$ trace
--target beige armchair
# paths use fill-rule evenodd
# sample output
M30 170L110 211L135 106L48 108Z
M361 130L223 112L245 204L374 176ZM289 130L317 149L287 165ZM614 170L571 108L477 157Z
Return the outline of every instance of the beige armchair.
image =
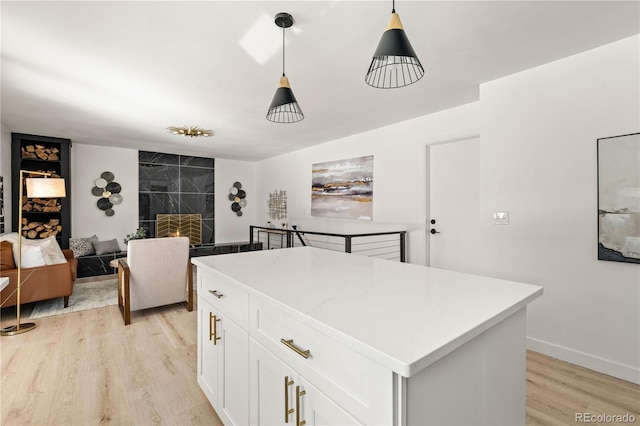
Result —
M166 238L158 238L130 240L127 247L127 258L118 259L118 302L124 318L125 325L131 324L131 312L149 308L177 303L186 302L188 311L193 311L193 290L192 267L189 258L189 240L185 237L170 237Z

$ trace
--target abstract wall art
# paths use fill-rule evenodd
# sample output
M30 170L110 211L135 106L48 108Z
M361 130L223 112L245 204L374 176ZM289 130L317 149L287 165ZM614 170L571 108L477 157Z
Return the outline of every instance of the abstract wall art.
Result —
M312 185L311 216L372 220L373 212L373 155L313 164L312 171Z
M640 263L640 133L603 138L597 140L598 167L598 259L612 261L632 263Z

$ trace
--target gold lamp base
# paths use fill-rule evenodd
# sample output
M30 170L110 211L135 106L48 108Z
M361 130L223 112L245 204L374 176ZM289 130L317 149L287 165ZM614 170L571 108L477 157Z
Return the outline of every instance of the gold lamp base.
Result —
M36 327L36 323L25 323L21 324L13 325L0 330L0 335L5 336L10 336L24 333L32 330Z

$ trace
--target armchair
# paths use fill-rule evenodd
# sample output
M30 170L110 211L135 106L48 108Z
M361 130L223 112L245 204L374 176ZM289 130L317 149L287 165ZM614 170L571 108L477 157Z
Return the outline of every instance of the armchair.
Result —
M129 241L127 248L127 257L118 259L118 303L122 312L125 325L131 324L131 311L135 311L177 303L186 302L188 311L193 311L193 290L192 267L189 258L189 240L185 237L171 237L167 238L138 239Z

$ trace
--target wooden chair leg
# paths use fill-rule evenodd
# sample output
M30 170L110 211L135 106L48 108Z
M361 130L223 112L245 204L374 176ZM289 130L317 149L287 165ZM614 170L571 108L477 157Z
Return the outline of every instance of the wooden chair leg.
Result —
M64 308L67 308L69 305L69 296L64 296Z
M118 303L123 316L125 326L130 324L130 270L127 263L124 259L119 259L118 276Z
M193 267L189 259L188 258L187 283L187 308L189 312L193 311Z

